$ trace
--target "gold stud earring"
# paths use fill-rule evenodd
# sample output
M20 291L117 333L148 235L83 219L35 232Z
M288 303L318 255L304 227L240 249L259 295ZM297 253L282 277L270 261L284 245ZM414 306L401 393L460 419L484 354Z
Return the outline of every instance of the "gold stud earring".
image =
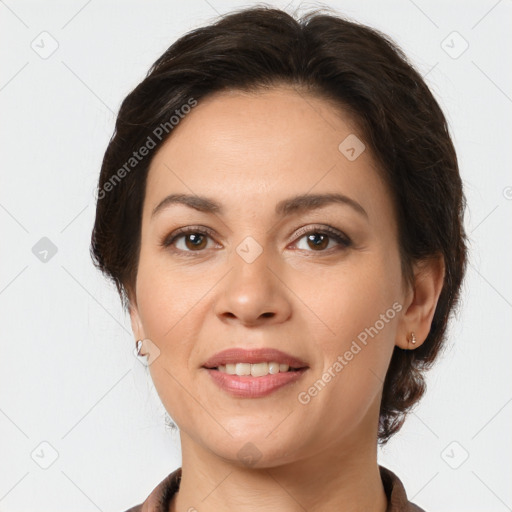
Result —
M415 344L416 342L416 337L414 332L411 332L411 338L410 340L412 344Z

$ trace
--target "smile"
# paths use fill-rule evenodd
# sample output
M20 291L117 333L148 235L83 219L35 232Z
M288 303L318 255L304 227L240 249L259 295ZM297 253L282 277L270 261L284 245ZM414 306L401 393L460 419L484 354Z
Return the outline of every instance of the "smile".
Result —
M252 364L250 363L236 363L223 365L219 365L216 369L221 372L232 375L245 376L251 375L253 377L261 377L270 374L284 373L290 371L297 371L299 368L292 368L287 364L282 364L274 361L272 362L264 362Z

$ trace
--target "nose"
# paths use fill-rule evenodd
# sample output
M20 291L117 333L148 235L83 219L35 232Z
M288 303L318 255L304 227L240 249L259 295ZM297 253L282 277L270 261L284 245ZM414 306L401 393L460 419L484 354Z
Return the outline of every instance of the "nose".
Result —
M264 250L255 260L249 263L235 252L230 260L232 264L231 270L225 278L219 283L218 296L215 306L215 314L224 322L232 323L237 322L247 326L265 325L283 322L291 316L291 305L290 298L293 294L283 281L278 271L278 263L270 261Z

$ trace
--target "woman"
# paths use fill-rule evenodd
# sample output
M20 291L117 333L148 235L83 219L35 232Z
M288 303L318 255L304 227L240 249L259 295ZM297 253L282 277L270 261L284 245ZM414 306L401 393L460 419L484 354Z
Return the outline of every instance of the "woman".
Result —
M157 486L145 501L130 511L368 510L386 512L423 510L409 501L397 475L377 463L377 443L384 444L401 428L406 414L425 392L423 372L433 364L444 342L449 315L457 304L466 264L466 239L463 227L464 199L456 156L442 111L422 79L391 41L379 32L331 14L312 12L298 20L280 10L259 7L234 12L177 40L153 65L145 79L124 99L102 164L91 250L96 265L114 281L130 318L139 355L146 356L155 388L181 433L182 465Z

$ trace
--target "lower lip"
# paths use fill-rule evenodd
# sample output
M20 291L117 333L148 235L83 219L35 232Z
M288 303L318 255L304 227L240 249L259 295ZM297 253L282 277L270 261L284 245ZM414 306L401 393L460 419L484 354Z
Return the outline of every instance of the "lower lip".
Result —
M251 398L257 398L266 396L288 384L297 381L306 372L307 368L303 368L296 371L281 372L260 377L244 376L233 375L212 369L206 369L216 384L222 389L234 397Z

